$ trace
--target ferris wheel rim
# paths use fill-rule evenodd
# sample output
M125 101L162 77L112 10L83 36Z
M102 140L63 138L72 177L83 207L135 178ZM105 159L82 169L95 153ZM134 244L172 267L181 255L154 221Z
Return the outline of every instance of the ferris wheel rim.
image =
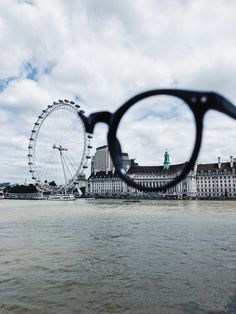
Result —
M90 143L91 136L86 133L85 127L83 122L78 113L81 112L85 112L82 110L80 105L72 101L66 100L59 100L58 102L54 101L52 105L48 105L42 112L38 117L31 132L29 140L28 151L28 160L29 172L31 173L32 177L36 184L43 184L42 179L38 173L36 165L35 156L35 152L38 135L40 134L40 130L45 120L54 112L58 110L67 110L71 112L75 115L79 122L82 127L83 133L83 150L82 154L77 170L71 179L63 185L60 185L56 191L57 192L61 191L65 189L68 189L75 185L80 175L82 175L85 169L89 167L87 165L90 158L90 150L92 147Z

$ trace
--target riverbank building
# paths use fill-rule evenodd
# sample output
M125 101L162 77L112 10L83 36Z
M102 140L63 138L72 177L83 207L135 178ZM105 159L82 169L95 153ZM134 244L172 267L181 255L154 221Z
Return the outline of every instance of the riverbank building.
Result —
M231 156L229 162L221 162L220 156L217 163L201 164L196 164L184 180L177 184L177 185L162 192L143 192L127 185L119 176L113 165L109 152L108 146L102 146L97 148L95 156L93 158L93 164L91 167L91 174L88 180L88 194L92 196L103 197L121 197L144 198L163 198L186 199L236 199L236 160ZM186 163L171 165L168 151L166 150L164 154L164 161L162 166L140 166L132 160L130 160L127 153L123 153L123 166L130 178L140 185L148 187L161 187L165 185L181 173Z

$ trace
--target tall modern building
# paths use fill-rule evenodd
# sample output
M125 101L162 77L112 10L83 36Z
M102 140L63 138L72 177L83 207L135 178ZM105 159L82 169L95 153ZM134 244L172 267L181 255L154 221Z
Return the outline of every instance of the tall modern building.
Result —
M104 145L96 148L96 152L94 156L92 157L91 168L91 173L94 173L102 171L112 171L113 167L113 165L111 157L109 151L108 145Z
M114 167L110 154L109 150L108 145L104 145L104 146L97 147L96 150L95 155L92 157L91 162L91 172L92 174L103 171L107 172L110 171L114 171ZM122 153L122 158L123 168L127 171L131 165L131 161L129 157L128 153Z

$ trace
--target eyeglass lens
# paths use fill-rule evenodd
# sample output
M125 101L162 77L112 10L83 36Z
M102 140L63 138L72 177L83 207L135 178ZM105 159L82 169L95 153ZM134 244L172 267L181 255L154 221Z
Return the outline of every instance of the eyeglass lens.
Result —
M185 163L189 161L194 147L195 139L195 123L193 114L188 105L182 99L172 96L162 95L148 97L134 104L123 116L119 124L117 132L117 137L120 142L122 151L123 168L127 175L138 184L143 185L147 184L151 187L163 186L172 181L181 173ZM149 174L153 173L158 174L164 179L155 183L149 180L145 183L144 177L139 181L138 175L141 172Z

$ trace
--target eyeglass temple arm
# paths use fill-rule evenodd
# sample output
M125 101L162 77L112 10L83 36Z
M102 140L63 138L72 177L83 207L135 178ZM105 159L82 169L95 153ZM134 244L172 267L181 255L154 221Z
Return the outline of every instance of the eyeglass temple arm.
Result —
M100 111L102 112L98 112L91 114L87 117L81 112L78 113L79 117L81 118L83 122L87 133L93 134L96 123L101 122L106 123L104 124L110 125L110 122L112 115L110 112L106 111Z
M236 119L236 106L235 106L228 100L222 96L216 93L212 93L213 98L212 101L212 108L223 113L228 115L233 118Z

